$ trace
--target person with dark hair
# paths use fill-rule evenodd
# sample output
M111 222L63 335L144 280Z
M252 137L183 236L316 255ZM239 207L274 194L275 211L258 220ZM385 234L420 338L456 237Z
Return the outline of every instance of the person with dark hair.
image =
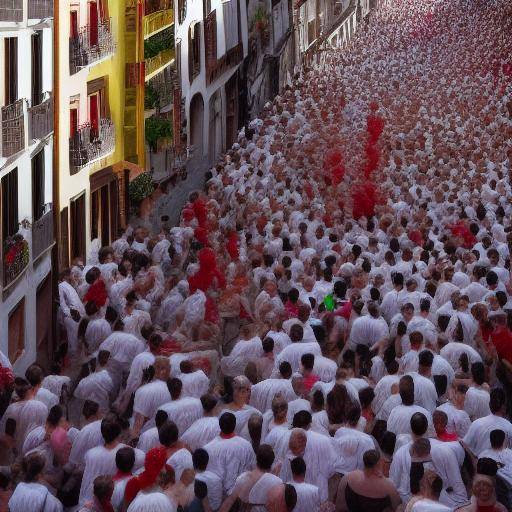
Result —
M97 476L103 475L110 476L114 476L116 472L116 456L118 451L122 448L128 447L119 441L121 433L121 426L119 418L112 414L108 414L101 422L101 432L104 444L90 449L86 452L84 459L84 470L80 490L79 503L83 504L88 500L92 499L94 480ZM144 453L137 449L134 449L135 457L134 472L144 464Z
M491 391L489 404L490 414L472 422L466 435L463 440L465 444L475 456L479 457L484 450L491 448L490 439L490 432L499 429L505 432L510 446L512 438L512 423L505 417L505 410L506 396L504 390L500 388L496 388Z
M45 466L45 457L37 451L25 455L21 461L22 481L17 484L15 489L8 502L9 512L26 512L31 510L45 512L62 512L63 508L62 504L48 489L44 484L43 473Z
M193 423L181 436L182 442L192 450L195 450L201 448L220 434L218 419L215 414L215 409L218 402L217 398L213 395L208 394L202 396L200 399L203 411L202 416Z
M236 416L231 412L223 412L218 420L220 429L220 436L206 444L204 448L207 452L209 456L209 464L210 470L220 476L222 481L223 494L230 494L235 485L235 482L239 475L246 471L250 471L254 466L256 461L254 452L250 442L239 436L235 432L237 420Z
M448 417L446 413L442 410L436 409L433 413L433 422L434 428L436 432L437 439L444 442L448 442L457 441L458 437L456 433L447 430L448 421Z
M111 502L114 490L114 482L111 476L101 475L96 477L93 484L93 499L84 503L79 512L111 512L113 508L112 502Z
M489 415L490 411L489 407L490 397L490 388L486 381L486 372L484 364L481 362L474 362L471 366L471 384L470 384L466 394L464 409L468 414L472 421Z
M431 379L432 373L432 367L434 359L434 354L429 350L424 349L418 355L418 372L409 372L413 379L414 383L414 403L422 407L431 413L436 409L438 397L435 385L434 384Z
M275 457L272 447L266 444L261 444L256 451L256 465L255 469L244 472L238 477L232 491L224 501L219 512L228 512L232 507L236 500L240 500L242 508L250 507L254 508L265 505L269 490L278 485L282 484L282 480L271 472Z
M25 376L26 379L32 387L35 394L35 399L45 404L49 411L54 406L60 404L60 396L43 387L42 384L45 377L43 369L38 364L33 364L26 369Z
M160 444L158 432L159 428L166 422L168 421L169 417L167 413L163 410L158 410L155 416L155 427L149 428L143 431L140 436L137 444L137 448L146 453L151 449L158 446Z
M14 449L15 454L20 454L25 438L32 428L39 426L44 427L48 414L48 407L42 402L36 399L36 394L38 390L38 385L35 389L27 380L17 376L14 381L14 391L18 399L10 404L3 415L0 419L0 434L8 436L9 442L9 447Z
M64 319L63 321L67 336L68 354L73 355L77 354L79 350L78 341L78 329L81 318L85 316L85 310L84 305L80 297L75 288L77 284L75 280L75 275L69 268L61 273L58 287L60 312L62 312Z
M202 448L198 448L192 454L192 458L196 482L201 482L206 486L208 502L212 510L216 511L219 509L222 503L222 480L217 474L207 469L209 458L208 452Z
M423 510L434 510L437 512L449 512L453 509L445 505L440 502L440 498L443 487L443 481L439 475L430 469L425 469L419 483L420 489L420 495L415 499L411 500L410 504L412 512L417 512ZM420 467L424 467L421 464Z
M399 392L402 402L402 404L394 408L391 412L387 421L387 430L394 433L398 436L400 434L411 434L410 423L411 417L418 412L423 413L428 420L430 426L432 423L431 413L422 407L414 404L415 394L415 383L412 376L406 375L399 380Z
M291 325L289 333L292 343L288 345L275 357L276 365L279 365L281 362L286 361L291 365L293 372L297 372L300 367L300 363L302 355L309 353L315 356L320 356L322 355L320 346L313 335L314 341L306 341L303 339L304 333L304 329L301 324L297 323Z
M437 410L443 411L447 416L447 430L456 434L461 439L465 436L471 424L471 420L464 407L468 387L463 384L458 384L451 390L449 400L439 406Z
M297 503L294 509L294 512L310 512L319 509L320 503L319 490L317 486L305 482L307 468L303 457L298 456L291 460L290 464L292 479L289 483L294 487L297 494Z
M171 400L161 405L157 411L164 411L168 416L177 425L180 435L184 433L195 421L203 416L203 407L200 399L188 396L183 396L182 391L182 383L181 379L175 378L171 378L167 380L167 385Z
M249 377L248 373L253 372L254 378L255 379L250 381L255 384L270 378L274 369L275 365L274 349L275 345L274 338L267 336L262 340L261 345L263 350L263 354L253 360L248 362L245 371L245 375Z
M153 419L158 409L163 405L171 401L171 397L167 382L170 375L170 362L167 357L159 356L156 357L153 365L154 373L152 380L138 388L135 393L133 409L134 415L134 425L132 430L132 434L134 438L138 437L142 428L147 421Z
M181 397L190 397L198 399L209 391L210 385L210 380L201 368L196 368L191 360L186 359L180 362L180 371L179 378L182 383L182 390Z
M287 402L297 398L291 382L292 370L290 365L287 361L283 361L279 366L279 376L276 378L269 378L258 383L252 386L251 391L250 404L263 414L270 409L273 398L277 395L282 396Z
M111 376L107 368L110 356L110 352L101 350L98 354L96 360L95 372L80 380L77 385L74 391L74 397L80 400L92 400L98 404L101 412L104 413L110 409L110 405L114 395L114 384Z
M343 476L339 483L336 492L336 510L340 512L380 512L386 510L395 510L401 501L400 497L392 481L382 476L382 460L378 451L372 448L368 450L363 454L362 461L362 469L355 470Z
M391 319L400 312L400 305L407 293L404 289L404 277L402 273L397 272L392 274L392 283L394 289L386 293L383 298L381 305L381 311L382 315L387 322L391 322Z
M378 342L388 338L390 334L389 327L385 319L381 315L381 311L378 305L374 302L370 301L367 305L368 313L359 317L353 322L348 341L343 351L350 349L355 350L357 346L361 344L368 346L371 350Z
M112 478L114 485L111 501L112 506L114 510L119 510L123 502L127 482L132 478L135 461L135 453L133 448L129 447L125 447L120 449L116 454L115 460L117 471Z
M393 386L398 386L400 378L398 374L399 366L394 356L392 360L387 362L385 366L387 373L379 379L374 388L374 397L372 403L372 409L376 416L378 415L384 403L392 394L392 390Z

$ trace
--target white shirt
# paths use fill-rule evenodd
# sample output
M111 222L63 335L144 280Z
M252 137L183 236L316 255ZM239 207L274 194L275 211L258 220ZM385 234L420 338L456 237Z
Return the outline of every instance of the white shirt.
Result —
M8 503L10 512L25 512L29 510L40 512L62 512L63 508L62 504L57 498L53 496L45 486L39 483L30 483L20 482L17 485Z
M319 490L317 486L303 482L301 483L291 481L293 482L288 482L295 488L297 495L297 502L293 512L317 512L320 506Z
M394 433L398 436L400 434L411 434L411 429L410 422L411 418L415 413L419 412L425 415L428 421L428 423L431 433L433 426L431 413L422 407L417 405L405 406L407 405L397 405L391 412L387 421L387 430Z
M505 446L512 447L512 425L509 420L500 416L492 414L473 421L464 439L464 441L475 455L479 457L481 452L490 448L490 433L492 430L499 429L504 431L506 435L506 441Z
M176 424L180 435L185 433L186 430L197 420L203 416L203 408L201 402L198 398L184 397L177 400L169 401L159 407L158 410L162 410L166 412L170 420Z
M203 417L196 420L183 434L180 439L186 445L193 451L204 446L215 438L220 435L220 429L218 419L217 417Z
M164 404L171 401L171 397L166 384L167 383L158 379L140 387L135 393L133 411L145 417L150 419L154 417L158 409Z
M207 470L200 472L196 472L195 479L203 482L206 484L208 492L208 500L211 507L214 512L219 509L222 503L223 492L222 487L222 482L219 476L211 471Z
M70 309L74 309L77 310L81 316L85 316L85 311L84 306L77 292L73 286L65 281L61 281L58 286L59 294L59 299L60 307L63 313L67 317L71 317Z

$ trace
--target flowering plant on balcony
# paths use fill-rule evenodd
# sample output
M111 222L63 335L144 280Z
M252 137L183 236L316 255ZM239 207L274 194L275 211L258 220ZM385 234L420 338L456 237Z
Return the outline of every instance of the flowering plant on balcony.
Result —
M129 187L129 195L130 201L135 203L139 203L152 194L154 190L154 187L151 174L148 172L143 172L132 181L130 182Z
M4 243L4 260L5 268L8 279L13 279L27 266L29 259L29 248L27 242L20 233L6 239Z

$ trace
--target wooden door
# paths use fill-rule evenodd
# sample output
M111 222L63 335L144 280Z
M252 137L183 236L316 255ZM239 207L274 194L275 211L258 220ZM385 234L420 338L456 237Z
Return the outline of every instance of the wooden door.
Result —
M54 351L52 335L52 320L53 316L52 307L53 302L52 283L51 272L38 287L36 295L36 361L44 368L48 368Z

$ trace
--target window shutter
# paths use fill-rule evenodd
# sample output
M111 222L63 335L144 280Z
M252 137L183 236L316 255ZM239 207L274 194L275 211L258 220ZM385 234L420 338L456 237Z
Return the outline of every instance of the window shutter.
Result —
M61 270L69 266L69 232L68 211L68 207L65 207L60 214L60 235L61 241L59 253L59 263Z

